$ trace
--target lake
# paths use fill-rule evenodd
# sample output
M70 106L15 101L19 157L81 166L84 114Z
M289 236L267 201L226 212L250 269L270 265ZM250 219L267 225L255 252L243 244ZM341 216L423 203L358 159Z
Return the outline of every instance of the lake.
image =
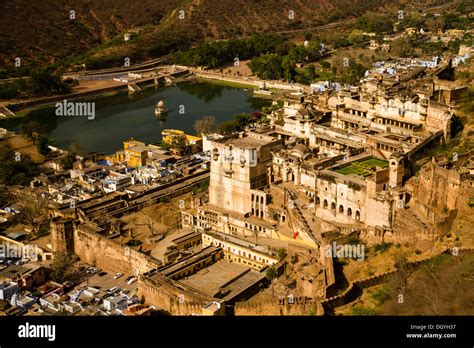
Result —
M20 124L32 121L37 121L47 126L50 136L55 142L55 146L66 148L72 142L77 142L88 152L94 151L103 152L109 154L124 148L122 142L130 137L149 143L160 143L162 138L161 133L163 129L179 129L191 134L196 133L193 127L195 121L207 115L214 116L218 122L229 120L236 114L257 112L265 105L270 105L271 101L252 97L252 91L197 81L188 81L173 86L156 89L150 88L129 96L126 90L112 95L74 101L95 101L95 118L90 121L87 117L67 116L56 116L54 106L31 111L24 117L7 120L0 120L0 127L18 132ZM165 118L160 120L155 116L154 111L156 105L159 100L163 100L169 112Z

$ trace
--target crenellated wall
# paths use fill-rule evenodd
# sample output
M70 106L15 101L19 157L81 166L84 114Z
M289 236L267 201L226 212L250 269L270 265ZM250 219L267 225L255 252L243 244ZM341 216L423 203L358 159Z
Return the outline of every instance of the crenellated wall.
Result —
M162 266L161 262L143 253L123 246L119 243L94 232L81 230L81 226L74 230L74 239L75 253L84 261L115 273L116 272L138 274L144 273L153 269Z
M293 303L288 303L288 299L271 300L263 302L255 303L238 302L235 306L235 315L246 316L279 316L277 315L294 316L323 315L323 309L320 303L311 301L305 298L298 298L293 298Z
M162 266L161 262L141 252L125 247L120 243L94 231L94 227L87 224L74 225L70 222L59 219L54 219L51 223L51 234L53 243L53 252L66 251L76 254L81 260L90 264L94 264L100 268L113 272L140 274Z
M350 303L359 297L364 289L382 284L398 273L398 270L393 270L367 278L351 282L346 290L342 293L338 295L322 301L321 303L324 309L325 313L329 312L335 308ZM443 254L453 254L453 249L449 248L436 255L428 257L412 262L408 262L408 266L415 269L429 261L433 258ZM474 249L470 248L459 248L456 253L466 253L473 254Z
M138 283L138 295L139 299L144 299L146 304L154 305L158 309L163 311L171 315L186 315L201 314L203 306L210 302L213 298L200 294L199 294L185 286L178 287L169 280L165 278L144 276L140 276Z

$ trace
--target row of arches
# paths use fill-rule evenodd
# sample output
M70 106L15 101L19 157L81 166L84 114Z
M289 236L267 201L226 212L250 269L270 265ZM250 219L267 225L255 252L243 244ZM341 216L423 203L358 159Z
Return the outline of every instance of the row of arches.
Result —
M349 217L353 217L353 212L352 208L348 207L346 210L342 204L338 206L338 213L341 214L345 214ZM329 204L327 199L323 199L322 205L319 197L316 197L316 205L320 205L321 206L325 209L329 209ZM355 218L356 220L360 220L360 211L356 209L355 214ZM330 208L332 210L336 210L336 203L332 201Z

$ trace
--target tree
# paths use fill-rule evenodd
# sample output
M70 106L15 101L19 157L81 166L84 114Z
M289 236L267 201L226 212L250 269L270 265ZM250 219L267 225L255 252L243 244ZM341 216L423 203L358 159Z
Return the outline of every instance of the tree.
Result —
M241 113L243 114L237 114L233 116L234 120L238 125L239 129L242 130L253 121L253 119L252 115L245 113Z
M226 121L219 124L218 127L217 132L220 134L224 135L229 134L240 131L240 129L238 123L232 120L230 121Z
M413 46L409 39L402 37L397 39L396 39L391 43L390 48L391 52L395 54L396 56L401 57L408 57L413 55L414 51L414 50Z
M63 168L64 169L68 170L73 168L73 165L76 160L76 155L72 153L69 152L60 159L60 163Z
M8 186L0 185L0 207L2 208L6 206L12 202L14 197L13 196L10 192L8 188Z
M74 271L73 265L75 262L75 257L67 252L61 251L56 253L55 253L53 262L50 267L50 275L53 280L57 282L62 283L66 281L72 281L78 279L78 274Z
M195 129L198 135L201 134L210 134L215 132L217 128L216 120L215 117L211 116L204 116L203 119L195 121L194 125L194 129Z
M379 13L368 13L363 16L359 17L358 22L358 27L364 31L369 32L381 33L385 32L389 33L393 31L393 27L394 21L393 16L386 15L382 15Z
M252 59L249 65L254 74L256 74L259 78L269 80L281 79L284 75L284 70L282 66L282 59L279 55L271 53L272 54L266 54L256 57Z
M295 61L291 59L289 55L288 55L284 57L282 63L282 67L284 71L284 75L286 80L288 81L292 81L294 77L295 73L295 68L294 70L295 62Z
M44 95L52 93L66 93L70 92L70 86L67 84L61 81L61 77L52 73L49 69L45 68L39 69L33 71L31 75L31 80L30 85L31 93L35 95Z
M181 154L185 152L187 146L186 143L186 139L185 135L179 134L177 134L173 136L172 137L170 145L170 148L176 151Z
M35 136L34 141L35 144L38 152L39 153L43 155L47 155L49 152L50 139L48 136L41 134L39 134Z
M247 126L253 122L255 122L257 118L256 114L251 115L246 113L241 113L243 114L238 114L234 115L233 120L220 123L217 128L217 133L225 135L226 134L237 132L244 130L246 126Z
M327 69L331 68L331 64L329 62L324 60L325 61L321 61L320 64L321 65L323 69Z
M82 145L76 142L72 142L68 147L68 151L73 153L77 155L83 155L84 153L84 149Z
M257 34L247 39L234 39L225 41L211 42L204 42L187 51L181 51L174 53L174 61L179 64L194 66L206 66L210 68L216 68L232 62L237 57L242 60L249 59L265 54L275 52L276 47L283 48L282 44L286 42L283 37L273 34Z
M360 43L364 41L366 37L365 36L361 30L354 29L350 34L349 33L348 39L351 44L355 44Z
M395 278L396 285L398 289L402 295L405 293L409 276L412 272L412 269L409 264L405 253L397 253L395 261L395 266L398 271Z
M0 184L9 185L27 185L38 172L38 167L28 155L16 152L7 144L3 144L0 148Z
M277 253L279 258L282 259L286 257L287 255L286 250L283 248L279 248L281 249L278 249Z
M76 156L81 155L84 153L83 147L78 143L76 142L72 142L68 147L68 153L64 156L61 158L60 162L63 168L66 169L72 169L73 165L76 160Z
M46 127L38 122L34 121L32 121L28 123L24 123L20 124L20 130L21 134L25 136L28 139L33 140L35 136L36 135L40 134L42 135L47 133L47 131Z
M278 277L278 273L276 269L273 267L269 267L266 271L266 278L271 282L272 286L272 297L274 297L274 280Z
M441 29L444 27L444 22L443 17L439 16L440 17L431 17L426 19L425 23L425 27L424 29L433 32L431 33L436 33Z

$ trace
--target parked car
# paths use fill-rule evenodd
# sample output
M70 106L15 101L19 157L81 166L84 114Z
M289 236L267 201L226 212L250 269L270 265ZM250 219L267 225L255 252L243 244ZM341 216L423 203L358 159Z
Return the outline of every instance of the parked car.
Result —
M114 279L118 279L122 277L124 275L121 273L117 273L114 275Z
M117 292L118 287L113 287L109 289L106 291L106 294L110 294L115 292L116 290Z
M103 271L98 274L100 277L106 276L104 275L107 275L107 272Z
M137 277L133 276L135 277L130 278L127 282L127 284L131 284L137 281Z

